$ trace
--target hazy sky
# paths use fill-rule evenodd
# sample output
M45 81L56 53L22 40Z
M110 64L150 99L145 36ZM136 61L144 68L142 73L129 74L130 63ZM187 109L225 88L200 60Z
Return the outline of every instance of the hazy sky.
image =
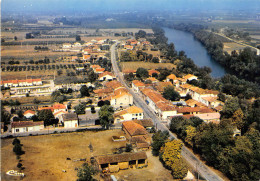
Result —
M119 10L131 10L129 11L138 10L136 11L145 10L176 10L181 9L204 10L239 9L243 10L260 9L260 0L2 0L2 11L27 11L50 12L70 12L89 11L96 12Z

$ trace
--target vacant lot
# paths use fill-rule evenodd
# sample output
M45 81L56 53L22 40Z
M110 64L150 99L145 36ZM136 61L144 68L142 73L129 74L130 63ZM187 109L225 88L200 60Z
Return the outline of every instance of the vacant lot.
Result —
M169 63L158 63L142 62L120 62L120 66L122 69L123 70L128 69L132 69L136 70L141 67L144 68L149 69L153 69L164 68L171 69L176 68L176 65Z
M111 138L113 136L125 135L122 130L109 130L107 131L72 133L65 133L61 134L27 137L22 137L20 138L25 154L21 156L22 163L25 168L24 172L26 176L23 180L27 181L36 180L38 181L43 180L77 180L77 171L74 169L81 166L84 162L74 160L85 158L89 161L91 156L113 153L113 149L125 146L126 142L113 142ZM164 168L157 157L153 157L150 151L147 152L148 158L148 167L141 169L129 169L113 174L118 178L126 180L171 180L172 177L169 171ZM13 139L3 139L1 147L2 164L1 171L1 178L3 181L7 181L19 180L19 178L8 176L4 173L7 171L12 169L17 170L16 166L18 162L15 155L12 151L13 146L12 143ZM93 146L93 152L90 152L89 146L90 142ZM66 169L66 173L61 171ZM71 158L71 160L67 160L67 158Z
M66 133L62 134L27 137L22 137L20 138L25 154L21 156L22 162L25 168L24 172L26 176L23 180L33 181L34 180L76 180L77 177L75 167L79 167L84 163L81 161L72 161L76 159L85 158L89 161L91 156L112 153L112 149L125 146L126 142L113 142L111 137L116 136L125 135L121 130L108 131L73 133ZM2 180L18 180L17 178L8 176L5 174L7 170L13 169L17 170L16 166L18 162L15 155L12 151L13 146L12 143L13 139L4 139L2 142L1 151L2 161L1 176ZM90 152L89 146L90 142L93 146L93 153ZM62 172L63 169L67 171L66 173ZM67 158L71 158L71 160L67 160Z

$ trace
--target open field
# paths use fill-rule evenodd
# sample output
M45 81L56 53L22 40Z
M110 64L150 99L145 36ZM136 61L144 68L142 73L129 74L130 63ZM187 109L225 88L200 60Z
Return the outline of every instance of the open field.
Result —
M14 98L10 98L6 99L7 101L14 100L12 101L18 100L21 104L25 104L32 103L35 98L40 101L43 102L49 102L51 98L51 96L39 96L35 97L28 97Z
M228 52L230 55L232 51L235 50L239 50L237 51L244 49L245 47L245 46L232 42L228 42L230 43L224 43L224 47L223 50Z
M86 158L89 163L90 156L93 156L111 153L113 149L125 146L126 142L113 142L111 138L113 136L125 135L122 130L107 130L109 131L89 132L67 133L51 135L24 137L19 138L23 147L25 154L21 156L23 166L25 167L24 172L26 176L23 180L27 181L35 180L39 181L44 180L77 180L77 175L76 167L80 167L84 162L80 161L72 161L76 159ZM113 174L118 178L126 180L150 180L171 180L171 176L168 170L165 170L157 157L153 157L148 151L148 162L149 166L147 168L139 169L130 169ZM12 151L13 146L12 143L13 139L3 139L1 147L2 164L1 171L1 178L3 181L7 181L19 180L19 178L11 177L6 175L5 172L12 169L17 170L16 166L18 162L15 155ZM90 152L89 146L90 142L93 146L93 153ZM62 172L63 168L67 173ZM71 158L71 160L67 160L67 158Z
M147 69L153 69L164 68L171 69L176 68L176 65L175 65L171 63L158 63L142 62L120 62L120 66L122 70L131 69L137 70L137 69L141 67Z
M260 24L260 23L254 20L214 20L211 22L215 23L219 23L234 24L250 24L248 23L252 24L250 23L259 24Z
M26 71L10 72L1 72L1 79L4 80L10 80L21 79L32 78L38 78L47 79L54 78L54 74L55 76L57 75L57 71L53 70L38 70L36 71Z

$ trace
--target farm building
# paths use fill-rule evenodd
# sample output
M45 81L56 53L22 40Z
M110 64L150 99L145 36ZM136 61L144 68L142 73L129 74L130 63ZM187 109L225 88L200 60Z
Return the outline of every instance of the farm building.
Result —
M61 122L64 123L64 128L69 128L78 127L78 118L77 114L73 113L69 113L67 114L62 114L61 118Z
M122 170L135 167L136 168L141 168L148 165L147 156L145 152L136 152L132 153L116 154L111 155L97 156L95 158L97 164L100 170L107 170L111 172L117 172L120 170Z
M12 122L11 125L12 133L18 133L25 132L38 131L44 129L44 125L43 121L36 122L30 121L21 121L17 122Z

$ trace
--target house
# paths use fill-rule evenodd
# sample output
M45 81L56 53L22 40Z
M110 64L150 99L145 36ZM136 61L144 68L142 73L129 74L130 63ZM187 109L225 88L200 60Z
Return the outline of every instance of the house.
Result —
M110 88L114 90L118 89L119 88L123 88L124 87L119 81L115 80L111 81L110 81L106 83L105 82L105 87Z
M118 112L114 114L114 123L123 122L121 121L130 120L135 120L135 119L139 120L143 119L144 114L142 109L136 106L132 106L124 110Z
M131 73L135 75L136 74L136 70L132 69L125 69L121 72L123 72L123 74L130 74Z
M124 121L122 124L122 128L123 130L126 134L128 139L130 139L136 137L147 138L148 133L145 128L141 125L137 123L136 123L133 121Z
M103 73L99 74L99 81L103 81L108 80L106 81L111 81L116 78L115 77L111 72L106 71Z
M84 54L83 56L83 60L88 61L90 61L91 57L91 55L89 54Z
M94 72L98 74L100 74L104 72L105 70L105 68L98 68L94 69Z
M139 92L139 88L144 88L145 86L146 85L142 82L138 80L133 80L132 83L132 87L135 92Z
M187 81L196 80L199 78L197 76L190 74L185 75L183 78Z
M220 105L224 105L224 103L218 100L218 97L213 97L209 96L211 97L202 97L201 102L208 107L210 107L214 108Z
M55 113L59 111L66 111L66 109L67 109L65 105L58 103L57 103L52 106L53 108L53 112Z
M205 107L205 105L204 104L193 99L188 99L190 100L185 101L187 106L192 107Z
M167 102L158 102L156 103L157 113L160 119L161 118L162 120L166 120L169 117L177 115L177 112L176 107L169 102L165 101Z
M103 89L97 89L93 91L95 93L95 97L101 99L105 98L112 94L113 94L113 89L111 88L105 88Z
M68 49L72 47L73 46L69 43L63 43L62 49L63 48L64 49Z
M53 107L40 107L39 106L38 111L47 110L51 110L53 113L54 111Z
M61 115L69 113L66 111L61 110L59 111L58 111L53 114L55 118L56 119L60 119L61 117Z
M21 133L26 132L39 131L44 129L44 122L42 121L37 122L29 121L20 121L18 122L13 122L11 123L11 127L12 133Z
M64 128L73 128L78 127L79 123L78 122L78 117L76 113L69 113L65 114L62 114L60 122L64 124Z
M111 106L113 106L115 108L124 107L128 107L129 105L133 105L133 96L129 93L123 92L122 94L120 91L120 93L112 95L110 98L110 102Z
M24 112L24 116L28 119L35 115L35 111L29 110L28 110Z
M184 115L191 114L196 115L200 113L211 113L215 112L215 111L209 108L203 107L182 107L180 108L176 108L177 112L177 115Z
M136 168L141 168L148 165L147 156L145 152L134 152L132 153L115 154L107 155L97 156L96 155L95 160L100 170L106 170L110 172L117 172L120 170L124 170L126 169L135 167Z
M176 76L177 75L171 74L170 75L166 77L166 82L172 82L170 83L177 85L175 86L179 86L179 81Z
M159 82L159 80L153 77L150 77L145 80L147 81L151 81L151 83L155 83Z
M211 112L213 113L198 114L195 116L198 117L204 121L204 122L209 123L209 122L218 123L220 122L220 116L221 116L219 112Z
M73 44L73 48L74 47L80 48L82 46L80 42L76 42Z
M78 58L78 56L71 56L71 61L76 61Z
M151 120L153 119L148 118L147 119L143 119L137 120L138 119L132 120L136 123L139 124L148 130L149 130L150 128L151 130L154 125L153 121Z

